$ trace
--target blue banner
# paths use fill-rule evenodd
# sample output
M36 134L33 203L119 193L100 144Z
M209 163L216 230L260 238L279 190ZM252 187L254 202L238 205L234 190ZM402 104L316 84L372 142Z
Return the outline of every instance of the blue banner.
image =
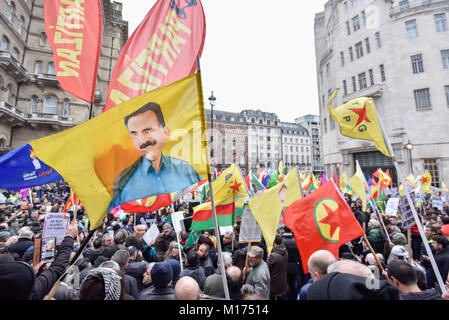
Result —
M58 172L41 161L35 155L31 146L30 145L26 145L1 156L0 157L0 188L11 190L15 190L37 186L55 182L63 179Z

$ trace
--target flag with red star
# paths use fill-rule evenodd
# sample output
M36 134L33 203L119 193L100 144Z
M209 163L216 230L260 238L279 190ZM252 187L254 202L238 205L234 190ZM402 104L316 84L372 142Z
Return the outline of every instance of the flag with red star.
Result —
M220 226L229 226L234 224L235 204L235 200L249 196L247 187L244 179L238 166L233 163L231 166L221 173L219 177L212 183L213 195L218 224ZM194 211L192 219L191 230L206 230L214 228L212 208L210 198L207 201L193 208Z
M298 249L301 254L302 265L305 273L309 273L307 264L310 256L317 250L328 250L338 259L339 247L344 244L359 237L363 236L364 232L351 210L339 192L333 181L329 180L308 196L296 201L287 208L284 212L284 219L285 225L293 231Z
M372 98L363 97L348 101L348 102L336 108L332 108L332 101L336 96L338 92L338 88L332 94L329 99L328 106L329 113L334 121L339 124L342 135L354 138L373 141L376 148L388 157L391 157L386 146L377 112Z

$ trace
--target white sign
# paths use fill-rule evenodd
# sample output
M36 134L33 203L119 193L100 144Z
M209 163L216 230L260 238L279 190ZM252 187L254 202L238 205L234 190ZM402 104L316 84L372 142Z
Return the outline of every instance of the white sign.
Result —
M44 222L43 233L42 238L56 237L56 241L57 245L61 244L65 236L70 221L70 217L67 213L51 212L46 214Z
M184 218L184 213L181 211L177 211L179 212L173 212L171 215L174 229L176 233L182 231L181 224L181 220L185 219Z
M388 216L397 216L397 211L399 203L399 198L390 198L387 203L386 209L385 210L385 214Z
M416 221L415 220L410 206L406 198L404 197L400 202L399 207L402 213L402 218L401 222L404 229L407 229L414 225Z
M432 207L434 207L441 211L443 210L443 201L442 199L438 197L439 198L434 198L432 201Z
M144 233L143 239L149 246L150 242L155 240L159 234L160 233L158 228L156 224L152 224L145 234Z
M229 232L233 232L233 226L220 226L219 229L220 235L224 235L225 233L229 231Z

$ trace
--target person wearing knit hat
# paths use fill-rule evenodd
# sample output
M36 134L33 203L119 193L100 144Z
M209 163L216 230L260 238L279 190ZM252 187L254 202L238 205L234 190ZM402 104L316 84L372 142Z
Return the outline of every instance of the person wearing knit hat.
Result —
M7 231L0 231L0 243L4 243L7 242L8 238L10 237L10 233Z
M139 295L139 300L174 300L174 288L171 286L173 278L173 271L172 267L169 263L165 262L157 262L152 268L150 273L152 282L154 288L145 292L144 294Z
M404 251L408 252L408 243L406 237L403 233L395 233L391 236L391 240L394 245L394 246L401 247L405 250ZM396 258L390 252L390 254L387 260L387 264L388 264Z
M175 287L177 282L178 281L180 277L179 276L181 272L181 267L179 262L178 261L178 260L173 259L169 259L167 262L171 265L173 273L173 275L172 286Z
M367 239L368 239L375 252L383 254L384 252L384 245L383 238L379 225L379 221L374 219L370 219L368 223L368 228L366 232Z

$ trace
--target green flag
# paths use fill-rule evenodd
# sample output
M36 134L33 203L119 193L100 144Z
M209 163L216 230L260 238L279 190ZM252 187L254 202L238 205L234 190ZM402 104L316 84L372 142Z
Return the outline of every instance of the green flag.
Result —
M279 173L277 169L274 174L270 177L270 179L267 184L267 188L270 188L278 184L279 182Z

